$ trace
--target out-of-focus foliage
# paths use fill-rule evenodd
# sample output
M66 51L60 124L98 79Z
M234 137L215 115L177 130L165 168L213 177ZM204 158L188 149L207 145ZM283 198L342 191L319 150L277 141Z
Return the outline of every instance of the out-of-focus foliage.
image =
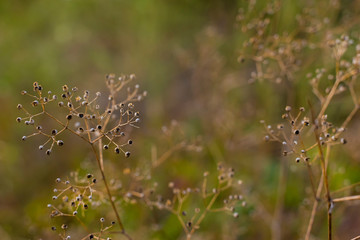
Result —
M165 195L169 194L168 183L173 182L181 187L197 187L201 184L204 171L216 172L217 164L221 162L236 169L236 177L242 179L247 206L239 210L240 216L236 219L227 214L210 213L192 239L295 239L304 237L312 206L311 189L305 166L295 163L294 159L281 156L281 146L263 143L264 129L258 120L265 119L271 123L280 122L284 106L307 107L308 99L318 107L307 73L315 73L317 68L326 68L329 74L335 74L335 64L329 43L344 34L354 40L354 46L350 46L344 57L349 59L355 55L355 46L359 41L359 1L276 1L271 5L266 1L187 1L145 0L138 1L60 0L55 1L36 0L32 1L0 1L0 102L2 106L0 117L0 234L2 239L55 239L47 205L51 198L56 178L68 176L74 169L85 175L93 160L88 149L78 139L68 138L63 151L55 151L50 158L38 150L39 140L23 143L21 138L27 130L22 124L16 124L16 103L30 104L19 94L22 89L29 89L34 81L40 82L46 90L58 89L65 84L94 92L104 90L104 76L108 73L135 73L142 89L147 89L148 97L137 106L142 114L141 128L133 132L132 160L107 157L109 161L134 161L119 164L119 169L109 169L112 175L123 174L123 166L142 163L145 170L156 150L159 156L184 139L197 146L202 145L202 152L179 148L154 170L152 180ZM176 217L166 212L124 202L120 207L126 231L136 239L183 239L184 235ZM355 130L345 133L349 143L344 147L334 147L329 165L331 191L360 181L358 161L359 153L356 132L359 128L356 114L348 128ZM339 239L348 239L360 234L356 227L360 224L358 203L337 205L334 220L334 235ZM327 113L334 124L341 123L353 107L350 94L337 96ZM321 240L327 235L325 203L321 203L312 234ZM162 136L162 125L170 125L173 119L178 120L181 131L172 139ZM272 58L261 46L274 47L281 58ZM270 56L267 63L257 57ZM330 84L326 82L320 86L324 89ZM276 34L280 37L279 41L273 39ZM98 219L97 213L90 217Z

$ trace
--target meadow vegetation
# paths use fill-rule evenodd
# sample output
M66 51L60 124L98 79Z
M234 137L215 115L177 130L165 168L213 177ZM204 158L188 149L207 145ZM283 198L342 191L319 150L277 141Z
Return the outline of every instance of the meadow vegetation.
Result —
M359 3L344 1L207 1L170 3L164 0L157 4L147 1L131 2L65 1L54 3L38 0L30 4L0 3L0 13L16 10L24 15L16 21L11 14L1 15L0 20L6 37L0 38L0 47L9 57L0 57L2 61L0 100L4 108L1 116L0 159L2 166L0 172L4 180L0 185L0 233L4 239L193 239L307 239L360 239L359 220L360 180L358 130L360 56ZM52 15L47 10L59 8L63 8ZM20 49L14 48L16 43L23 43Z

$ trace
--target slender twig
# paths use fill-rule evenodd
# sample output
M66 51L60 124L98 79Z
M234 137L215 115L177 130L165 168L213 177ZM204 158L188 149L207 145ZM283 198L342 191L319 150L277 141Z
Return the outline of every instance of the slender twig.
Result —
M360 239L360 235L358 236L357 236L353 238L350 239L352 240L359 240Z
M316 194L316 199L315 199L311 213L311 214L305 237L305 240L309 240L312 228L317 210L318 205L319 205L321 193L322 193L323 185L324 181L323 174L322 172L321 177L318 186ZM325 165L326 169L327 169L330 152L331 147L329 145L326 150L325 161Z
M356 195L354 196L350 196L338 198L333 199L333 202L342 202L347 201L360 200L360 195Z
M187 238L188 240L191 239L192 234L194 233L197 228L199 228L200 223L202 222L206 215L208 213L215 202L220 193L221 192L216 192L218 193L215 193L209 203L204 211L200 216L194 225L194 226L191 230L189 234L187 234Z
M274 212L271 223L272 239L273 240L277 240L281 238L281 212L283 211L283 207L285 194L288 171L287 162L282 157L280 175L279 179L277 197L276 204Z
M327 172L326 163L325 165L325 160L322 148L319 137L319 131L318 133L319 127L319 118L315 118L315 114L311 104L309 100L309 105L310 107L313 120L314 128L314 134L318 147L319 153L323 176L326 193L326 197L328 205L328 240L332 240L332 211L333 203L330 195L328 179Z
M121 230L124 235L130 240L131 240L131 237L128 235L126 233L122 222L117 209L113 200L113 198L109 187L107 182L103 168L101 162L104 160L101 160L97 153L95 148L93 144L91 144L92 150L96 158L98 165L99 169L101 173L108 196L110 202L112 207L115 214Z

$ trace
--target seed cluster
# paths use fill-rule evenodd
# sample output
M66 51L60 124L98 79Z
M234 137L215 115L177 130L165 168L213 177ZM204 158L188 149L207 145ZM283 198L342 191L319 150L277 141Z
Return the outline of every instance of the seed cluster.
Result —
M248 60L255 66L255 70L251 72L249 82L260 81L267 80L279 84L285 81L293 81L295 78L295 74L301 70L303 65L314 60L306 58L305 52L320 50L327 45L334 47L334 54L339 60L346 50L354 41L347 36L343 36L339 39L331 40L336 38L338 33L333 29L329 29L330 20L328 15L318 13L319 9L311 8L305 8L295 16L296 22L296 26L291 29L283 30L277 29L277 23L282 13L281 9L282 1L275 1L265 4L260 4L253 0L248 2L247 6L239 9L237 17L236 25L246 37L242 43L242 49L238 60L241 64ZM351 60L353 65L359 65L359 54ZM338 6L331 4L327 7L331 9L337 9Z
M54 194L51 202L46 206L51 209L50 218L63 217L72 217L78 219L80 219L78 215L84 217L87 211L92 207L96 207L105 202L104 193L95 188L97 181L93 174L88 173L84 176L79 176L78 172L72 172L70 175L71 180L63 180L60 178L55 179L56 186L53 190ZM111 240L110 236L106 238L102 237L108 230L114 226L116 222L113 220L109 226L104 227L105 219L106 218L100 217L100 232L90 233L82 239L96 239ZM65 240L69 240L71 237L65 233L69 226L65 223L61 225L60 237ZM50 228L54 231L57 231L57 227L53 226Z
M246 206L246 202L241 194L235 194L227 195L228 190L232 188L237 190L242 184L242 180L235 180L235 170L232 168L227 168L222 164L218 164L218 174L216 184L214 187L209 187L209 172L204 172L203 177L203 182L201 187L183 189L176 186L175 182L169 182L168 185L172 192L172 197L166 197L156 193L157 191L158 183L155 183L152 188L137 194L136 196L142 198L149 207L167 211L177 216L187 236L191 235L199 228L202 221L209 212L227 212L237 219L239 216L238 208ZM194 206L194 202L189 203L190 199L194 200L194 198L206 204L188 208L188 206ZM129 194L128 197L134 197L134 194Z
M286 124L282 123L279 124L275 127L269 125L263 120L259 121L264 125L264 128L267 133L264 138L265 141L273 141L280 142L283 147L283 156L287 156L291 154L295 154L295 161L300 163L300 160L307 161L311 160L307 153L311 150L317 147L317 141L307 146L304 144L309 142L307 135L313 131L313 124L309 117L305 115L305 108L301 107L295 117L292 113L292 107L286 105L285 112L282 116L283 119L287 121ZM321 145L329 145L346 144L347 140L339 136L346 130L342 127L336 127L331 123L327 121L327 115L323 115L320 122L317 127L319 130L319 140Z
M35 127L35 132L27 136L23 136L21 140L26 140L31 137L41 135L47 138L45 142L39 146L40 151L47 148L46 152L47 156L51 154L54 146L63 146L64 142L60 137L62 133L67 130L77 135L86 141L92 144L102 141L107 142L102 146L106 150L112 148L116 154L123 153L125 157L130 157L130 152L123 149L126 146L130 145L134 142L127 137L128 126L137 128L136 124L140 122L140 113L134 110L134 102L140 101L146 96L146 92L139 93L139 85L135 85L134 89L129 86L126 90L126 98L119 101L117 96L131 81L135 79L135 75L123 76L116 78L114 74L106 75L106 84L110 93L107 98L107 103L105 107L101 107L101 93L97 92L93 98L89 91L85 90L83 94L79 96L77 87L70 88L66 85L62 86L62 91L60 99L50 91L45 94L43 87L36 82L33 85L34 95L22 90L22 94L29 96L34 99L31 104L38 112L33 114L20 104L16 107L25 113L26 117L17 117L16 122L23 122L27 125L31 125ZM44 131L42 126L36 124L36 118L43 116L53 120L59 127L59 129L54 128L48 132ZM63 118L52 114L48 111L47 104L57 101L58 107L62 109L65 113ZM118 143L117 139L122 142Z
M92 174L88 174L80 179L78 172L72 172L70 175L72 179L62 180L58 177L55 181L57 186L53 189L54 194L52 197L52 203L47 206L53 210L50 215L52 218L62 216L76 216L80 212L84 213L92 206L96 206L100 204L103 199L103 193L96 190L94 188L97 182L97 180ZM95 201L94 197L95 194L97 196Z

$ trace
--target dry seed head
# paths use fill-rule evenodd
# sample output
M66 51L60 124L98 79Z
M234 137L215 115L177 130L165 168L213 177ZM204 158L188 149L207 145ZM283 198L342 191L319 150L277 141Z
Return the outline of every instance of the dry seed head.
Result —
M64 230L68 228L69 227L65 224L62 224L61 228Z
M132 80L134 80L136 78L135 74L130 74L129 78Z
M114 150L116 154L119 154L120 152L120 150L117 146Z
M304 126L309 126L310 124L310 123L309 119L305 118L304 119L302 122Z
M133 109L134 108L134 104L133 103L129 103L128 106L128 108Z
M33 108L34 107L38 106L39 102L36 100L35 99L32 103Z
M270 139L269 135L265 135L267 136L264 136L264 141L266 141L266 142L270 140Z

